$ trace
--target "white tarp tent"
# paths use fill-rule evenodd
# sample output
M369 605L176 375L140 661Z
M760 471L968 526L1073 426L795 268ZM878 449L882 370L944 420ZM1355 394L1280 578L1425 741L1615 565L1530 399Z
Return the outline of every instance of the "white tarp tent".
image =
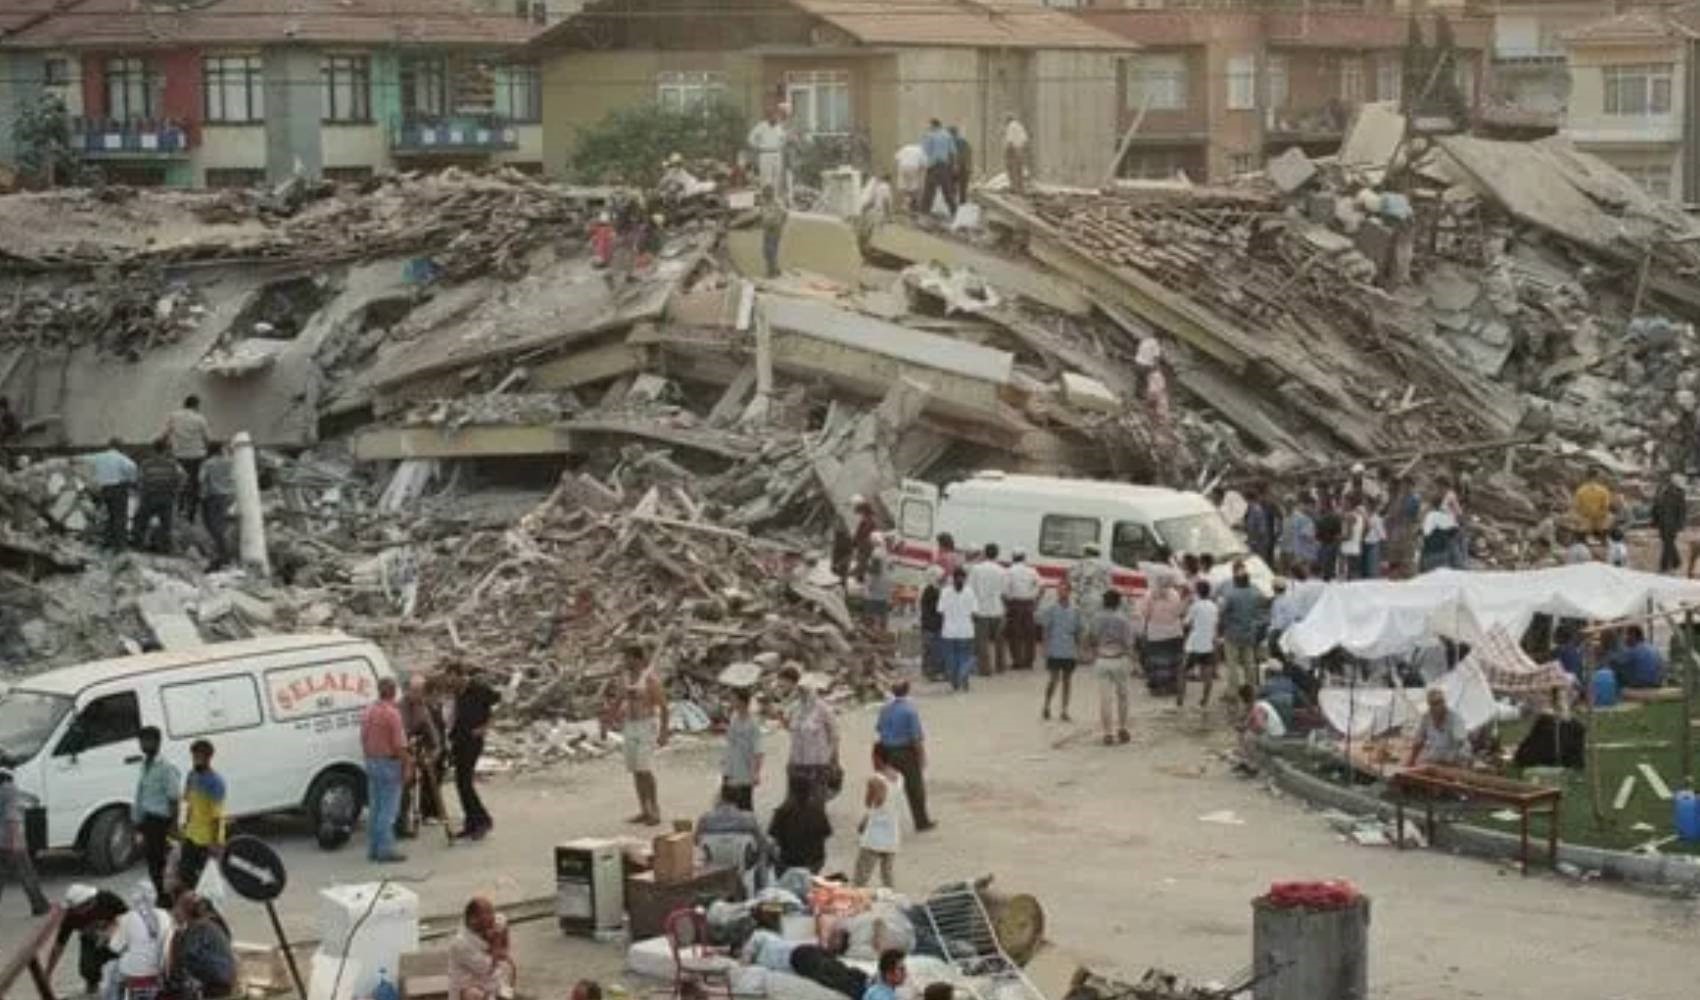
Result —
M1390 731L1413 728L1426 710L1427 689L1423 687L1350 687L1324 687L1319 693L1319 707L1334 730L1357 740L1374 737ZM1493 693L1482 671L1467 660L1436 681L1434 686L1444 691L1449 708L1459 714L1472 733L1494 719L1498 709Z
M1479 571L1437 570L1406 581L1358 581L1330 584L1303 620L1282 635L1282 647L1292 655L1315 658L1337 648L1366 659L1407 654L1444 638L1479 644L1494 625L1503 626L1511 636L1521 636L1536 613L1590 620L1607 620L1690 604L1700 605L1700 582L1617 568L1599 562L1523 571Z

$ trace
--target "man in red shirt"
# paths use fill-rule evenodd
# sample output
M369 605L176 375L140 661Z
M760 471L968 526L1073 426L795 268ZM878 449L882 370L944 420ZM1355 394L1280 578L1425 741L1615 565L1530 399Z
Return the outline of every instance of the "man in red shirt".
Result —
M379 698L364 710L361 719L361 739L367 777L370 812L368 823L369 860L387 863L406 861L406 857L394 848L394 831L409 764L408 743L404 724L397 700L397 686L394 678L384 677L378 683Z

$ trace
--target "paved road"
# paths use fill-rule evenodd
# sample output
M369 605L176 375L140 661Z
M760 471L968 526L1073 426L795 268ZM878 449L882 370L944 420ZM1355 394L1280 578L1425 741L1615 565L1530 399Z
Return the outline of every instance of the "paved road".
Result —
M920 699L933 741L930 787L941 829L906 841L896 873L900 886L923 890L939 882L991 872L1007 887L1036 893L1046 905L1050 936L1090 962L1136 975L1155 964L1201 978L1227 977L1250 963L1250 899L1277 879L1339 877L1351 880L1374 898L1371 978L1375 997L1416 1000L1450 997L1693 1000L1700 977L1700 909L1693 900L1648 895L1542 875L1524 879L1495 864L1442 854L1347 845L1301 805L1229 774L1214 751L1228 741L1221 729L1201 735L1195 714L1182 724L1160 706L1141 701L1134 745L1104 749L1089 729L1037 719L1037 677L1014 675L982 684L966 697L929 692ZM624 775L611 760L490 781L488 797L498 828L484 844L448 847L430 833L408 846L413 861L384 872L416 880L426 913L451 914L476 890L510 901L552 892L551 846L577 836L635 832L621 821L633 807ZM337 853L320 852L303 830L276 821L260 828L279 845L292 873L282 909L292 935L312 936L317 886L372 878L358 842ZM619 962L613 950L563 941L550 923L527 926L519 940L528 971L549 981L543 995L564 994L566 982L585 974L612 974ZM716 758L713 746L684 744L661 755L662 804L670 815L696 815L714 795ZM873 714L863 709L845 719L850 787L857 788ZM847 868L854 849L854 807L842 796L834 806L834 865ZM12 940L24 926L23 902L9 890L0 904L0 941ZM240 937L265 940L261 911L237 903L230 913ZM50 867L51 888L60 892L75 872L64 864ZM1229 809L1244 825L1205 823L1198 816ZM758 809L769 812L781 791L770 784L758 792ZM1075 717L1092 718L1090 684Z

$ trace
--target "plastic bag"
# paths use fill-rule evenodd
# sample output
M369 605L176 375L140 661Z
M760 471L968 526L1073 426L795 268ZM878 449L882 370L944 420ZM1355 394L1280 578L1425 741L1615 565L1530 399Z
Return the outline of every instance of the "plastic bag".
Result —
M228 885L222 875L216 860L210 859L203 868L195 889L196 894L202 898L210 901L215 907L222 908L229 893Z

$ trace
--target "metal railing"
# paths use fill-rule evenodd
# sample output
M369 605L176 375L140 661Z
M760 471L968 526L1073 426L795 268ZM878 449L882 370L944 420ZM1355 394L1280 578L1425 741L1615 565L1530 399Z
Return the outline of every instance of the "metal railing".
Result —
M438 153L472 153L504 151L518 149L518 124L504 116L493 114L433 115L404 114L392 119L390 130L391 150L399 154L428 155Z
M154 156L165 157L184 156L197 144L196 132L184 123L171 119L139 119L123 120L107 118L73 117L70 122L74 145L85 157L116 156Z

